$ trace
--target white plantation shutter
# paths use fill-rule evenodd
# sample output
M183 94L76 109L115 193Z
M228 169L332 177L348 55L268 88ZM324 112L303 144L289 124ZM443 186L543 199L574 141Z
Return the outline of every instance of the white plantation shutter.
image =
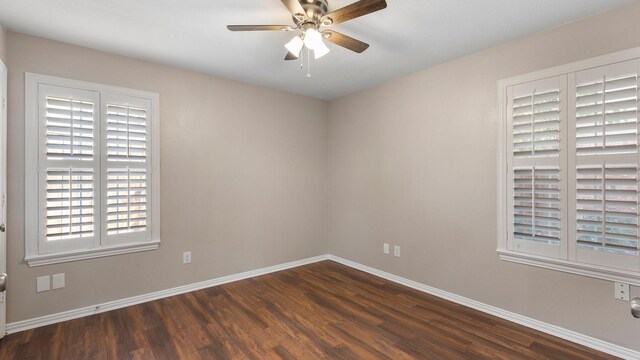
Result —
M39 225L39 253L93 247L98 237L99 221L96 217L98 206L98 196L96 190L100 181L96 175L99 171L96 159L99 153L96 141L98 134L96 119L100 107L98 93L48 85L40 85L38 94L40 133L41 140L39 170L40 206Z
M94 152L95 106L93 102L67 98L63 98L50 96L46 96L46 155L48 160L84 160L93 161Z
M560 214L561 210L560 201L560 168L552 168L531 167L527 168L514 168L514 239L533 241L557 245L560 240Z
M108 235L119 234L146 230L147 218L147 178L145 169L117 168L112 168L107 170L107 208L108 222L107 231Z
M95 203L94 174L92 169L73 168L61 169L48 168L46 174L46 241L54 241L62 239L70 239L80 237L89 237L94 236L95 226L94 227L95 215L94 211Z
M159 167L159 94L36 74L25 73L25 259L30 267L156 249L160 244Z
M566 142L562 140L561 135L566 128L566 100L563 100L567 77L562 76L513 86L508 89L508 104L509 136L511 140L508 149L510 154L508 183L509 189L508 205L509 219L509 229L511 245L515 250L547 256L560 257L560 243L566 239L564 222L566 209L563 205L564 193L566 189L566 168L563 157L566 152Z
M510 78L499 81L500 125L499 228L498 251L504 260L603 279L640 285L640 133L638 128L640 57L640 47Z
M571 194L575 207L575 217L570 225L572 245L570 257L577 261L627 270L639 270L638 251L638 114L638 60L633 60L575 73L574 86L575 90L574 127L575 131L570 134L575 145L575 159L575 191Z
M578 168L577 173L577 238L578 246L590 249L618 253L637 255L638 249L638 170L636 165L621 165L615 166L604 165L600 166L586 166Z
M109 95L106 100L106 167L105 171L106 185L106 198L105 211L107 218L106 234L110 245L114 243L146 240L150 234L148 223L150 216L150 178L151 162L149 158L150 140L150 116L151 104L149 100L133 97Z
M513 154L517 157L536 155L549 156L558 154L560 149L560 90L555 88L540 90L534 88L529 91L524 91L518 94L513 100L513 120L512 124L513 128Z
M147 126L148 110L144 108L133 107L124 105L107 104L107 155L109 161L142 162L146 162L147 144Z
M576 75L576 148L578 156L584 156L600 154L636 154L638 146L637 117L637 60L581 72Z

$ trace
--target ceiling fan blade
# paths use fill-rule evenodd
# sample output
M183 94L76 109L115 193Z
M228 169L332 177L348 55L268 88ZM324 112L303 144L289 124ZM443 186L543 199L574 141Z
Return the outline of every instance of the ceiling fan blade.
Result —
M288 51L284 59L285 60L287 61L299 59L295 55Z
M227 28L231 31L290 31L291 26L287 25L228 25Z
M359 1L334 11L323 16L321 20L323 24L328 25L341 23L366 15L386 8L387 4L385 0L361 0Z
M299 0L281 0L284 5L290 12L295 18L297 14L301 14L303 18L299 18L299 20L304 20L302 19L306 18L306 13L304 9L300 3Z
M330 30L326 30L322 32L326 40L355 52L357 53L361 53L366 50L369 46L369 44L363 42L340 33Z

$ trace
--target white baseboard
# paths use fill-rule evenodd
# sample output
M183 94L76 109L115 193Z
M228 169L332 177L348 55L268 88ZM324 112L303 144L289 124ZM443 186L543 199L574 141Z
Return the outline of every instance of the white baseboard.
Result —
M271 273L317 262L329 259L327 255L322 255L313 257L236 274L164 290L123 299L117 300L95 305L21 321L6 324L6 332L10 334L65 321L125 307L160 299L197 290L211 287Z
M40 317L6 324L6 331L10 334L56 323L151 301L206 288L267 274L325 260L330 260L420 291L451 301L524 326L625 359L640 359L640 352L620 346L569 330L476 301L398 276L364 265L332 255L321 255L314 257L295 261L227 276L146 294L104 303Z
M543 322L470 299L432 287L361 264L332 255L328 255L328 259L353 268L426 293L460 304L491 315L552 335L608 354L626 359L640 359L640 352L620 346L592 337L582 334L554 325Z

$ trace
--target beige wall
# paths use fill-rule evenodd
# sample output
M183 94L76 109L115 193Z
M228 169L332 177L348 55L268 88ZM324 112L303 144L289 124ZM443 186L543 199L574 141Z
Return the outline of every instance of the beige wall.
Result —
M12 285L8 297L8 323L159 290L326 253L327 195L327 103L317 100L60 43L15 33L8 32L9 66L8 161L8 267ZM158 92L160 96L161 136L161 243L160 250L32 268L24 263L24 72L32 72ZM36 276L65 272L67 288L36 294ZM182 251L193 251L193 264L182 266Z
M482 302L640 351L640 321L631 317L628 302L613 300L613 283L500 261L496 255L497 113L497 80L615 51L640 46L640 3L626 7L441 65L332 102L329 108L329 249L330 253ZM382 254L382 242L401 245L402 258ZM634 288L631 295L640 296L640 289Z

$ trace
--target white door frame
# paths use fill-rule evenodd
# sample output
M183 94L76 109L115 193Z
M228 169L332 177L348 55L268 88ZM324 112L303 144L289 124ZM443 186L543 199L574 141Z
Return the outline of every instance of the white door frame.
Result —
M7 162L7 85L8 75L7 68L0 59L0 225L0 275L6 275L7 270L6 261L6 234L5 230L6 218L6 210ZM0 293L0 338L4 337L6 330L6 296L7 290Z

